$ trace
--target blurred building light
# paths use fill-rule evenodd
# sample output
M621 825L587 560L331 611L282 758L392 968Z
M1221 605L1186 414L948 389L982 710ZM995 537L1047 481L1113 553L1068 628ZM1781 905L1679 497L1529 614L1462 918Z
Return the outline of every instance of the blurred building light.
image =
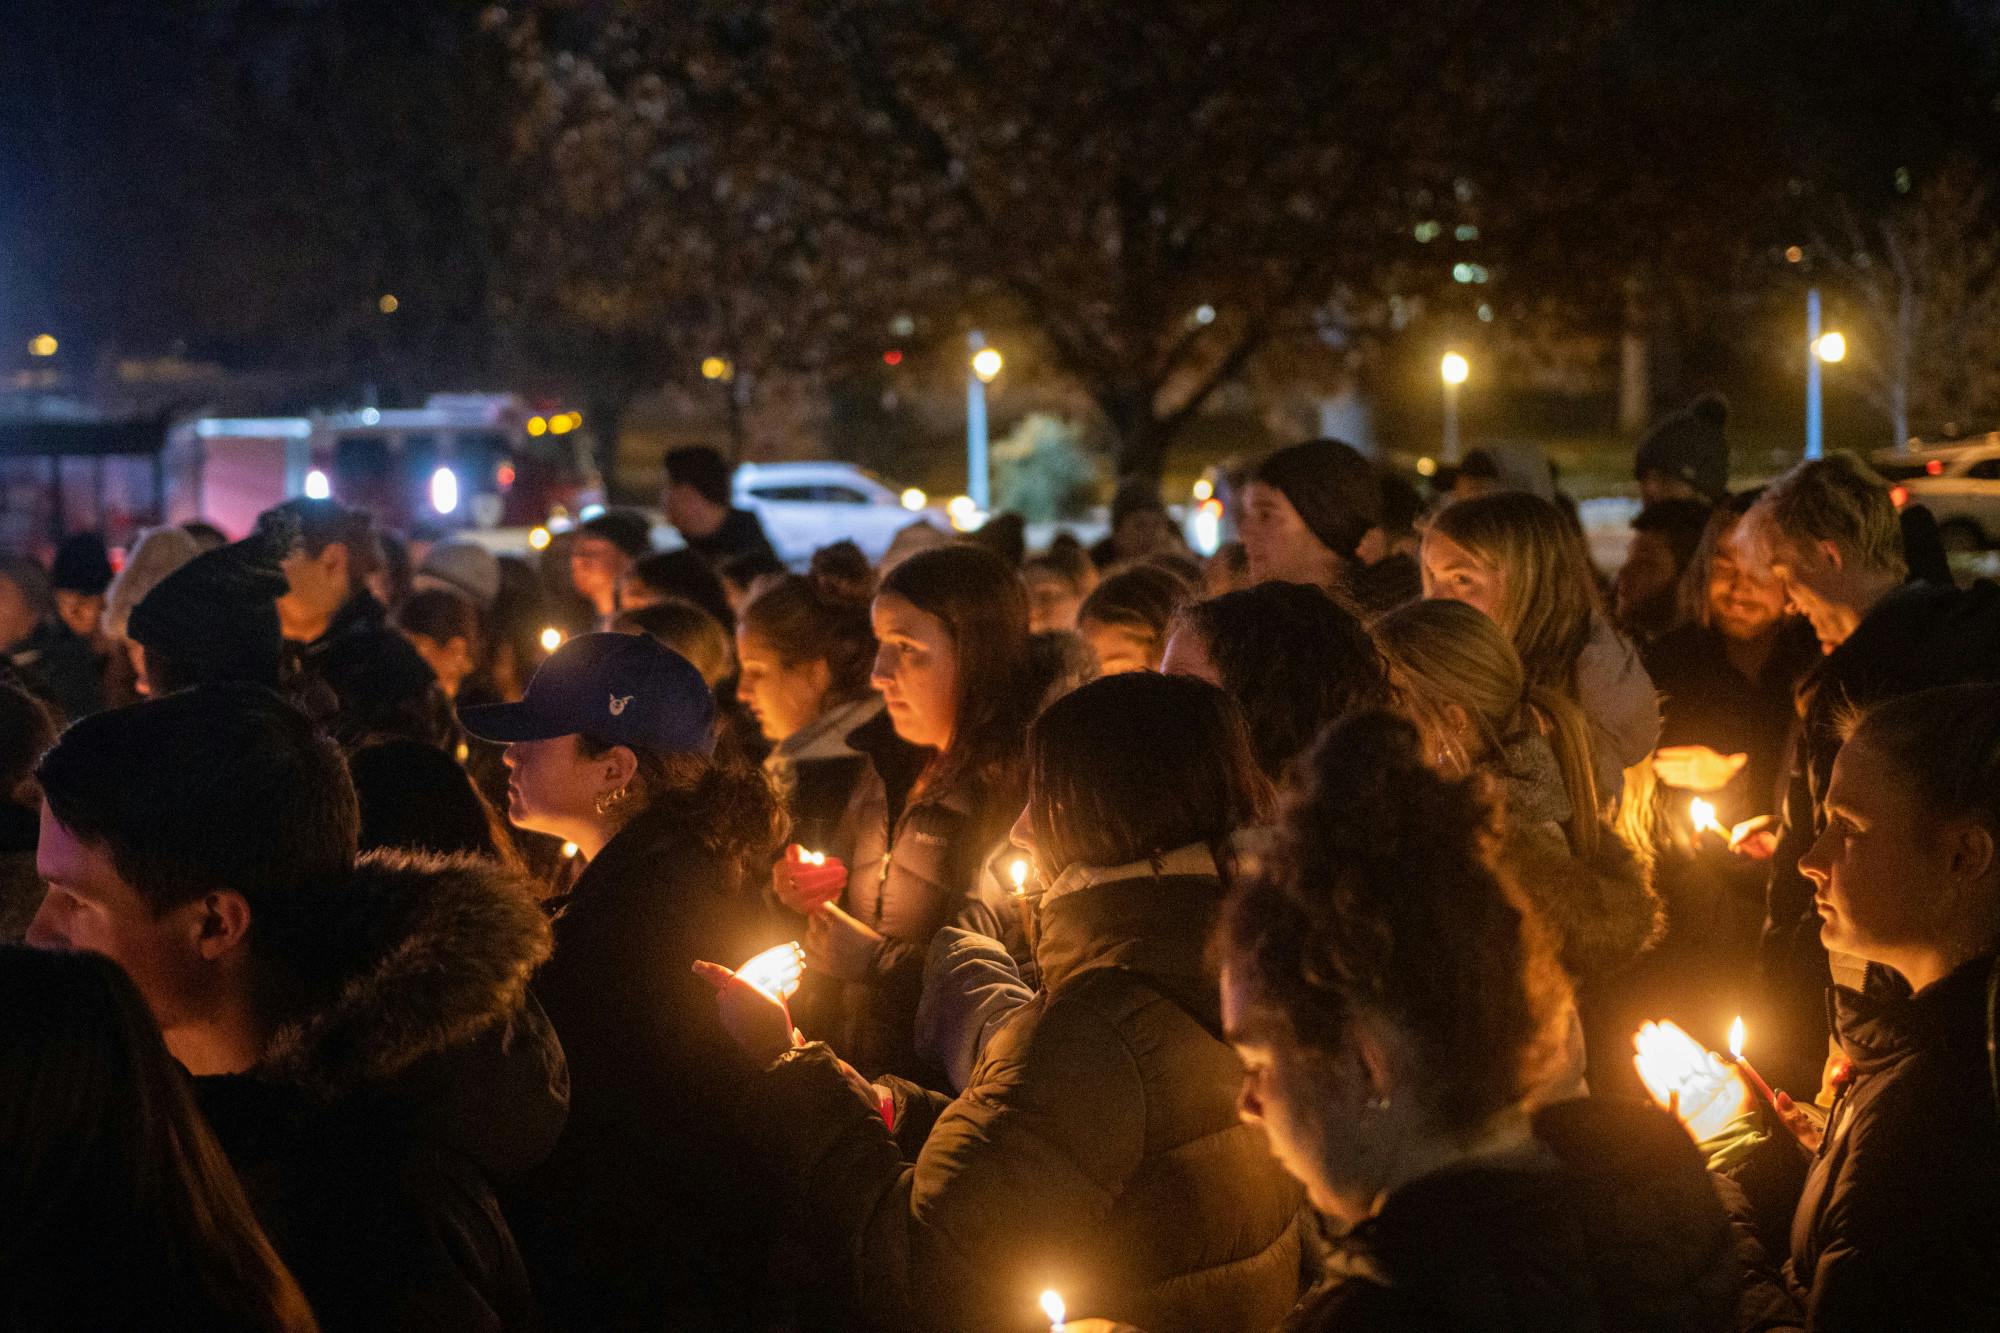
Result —
M378 300L378 310L385 315L393 314L399 309L400 303L397 297L393 294L384 293Z
M578 522L586 523L603 515L605 511L605 506L598 503L585 504L578 512Z
M1417 460L1415 467L1419 475L1427 478L1435 475L1437 471L1437 463L1435 459L1429 456L1422 456Z
M548 422L546 418L538 415L528 419L525 425L526 433L532 437L540 437L548 431Z
M1786 248L1784 256L1788 263L1795 264L1802 262L1804 255L1803 249L1797 245L1793 245Z
M1477 318L1482 322L1492 322L1496 316L1493 307L1487 303L1481 303L1476 310Z
M1418 223L1413 229L1414 238L1420 243L1428 243L1436 239L1442 232L1442 224L1432 219Z
M1474 281L1473 272L1473 266L1467 263L1461 262L1454 265L1452 271L1454 281L1461 284L1468 284Z
M1201 304L1193 313L1193 321L1200 326L1206 326L1213 323L1216 317L1216 312L1214 306L1207 304Z
M517 471L512 464L503 462L496 468L495 475L496 483L502 491L511 488L517 478Z
M330 498L330 484L326 473L318 469L312 469L307 472L304 481L304 493L307 498L315 500L325 500Z
M59 346L58 340L50 334L44 333L32 337L27 345L30 355L37 357L51 357L57 353Z
M1198 502L1206 501L1214 495L1214 484L1205 476L1194 481L1192 489L1192 498Z
M552 653L561 647L564 640L564 636L561 630L552 626L543 629L539 637L540 645L545 652Z
M1480 234L1479 229L1476 225L1462 224L1455 228L1454 235L1456 240L1463 242L1469 242L1477 240Z
M947 514L954 529L963 532L977 529L982 516L977 505L969 496L959 495L951 499L946 506Z
M551 416L548 420L548 429L550 433L557 435L567 434L575 428L575 424L570 413Z
M432 506L440 515L449 515L457 510L459 503L459 481L450 467L439 467L433 473L430 482L430 495Z
M900 501L903 508L909 511L918 511L924 508L928 503L928 496L921 488L910 487L901 492Z
M712 381L720 381L729 379L733 373L729 360L719 356L710 356L703 359L700 365L700 370L703 378Z
M528 543L532 550L541 551L547 549L551 543L552 538L548 528L541 526L534 526L528 534Z
M362 425L373 426L380 422L380 411L374 407L366 407L359 412L359 419Z

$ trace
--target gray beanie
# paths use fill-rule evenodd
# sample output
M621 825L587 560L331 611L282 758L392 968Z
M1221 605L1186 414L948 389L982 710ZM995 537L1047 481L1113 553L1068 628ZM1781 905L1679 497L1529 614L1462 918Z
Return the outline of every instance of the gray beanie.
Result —
M105 633L114 638L126 637L129 618L134 608L149 592L169 575L196 557L202 549L196 539L179 526L164 526L145 530L131 549L122 568L113 578L107 590L103 626Z
M498 557L483 546L469 540L453 539L437 543L430 548L419 565L413 582L416 587L440 587L463 596L481 611L490 611L500 591L501 573Z

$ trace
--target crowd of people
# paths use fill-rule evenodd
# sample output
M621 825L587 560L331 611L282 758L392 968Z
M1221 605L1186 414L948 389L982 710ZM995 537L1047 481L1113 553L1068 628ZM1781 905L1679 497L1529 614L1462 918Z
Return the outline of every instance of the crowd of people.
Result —
M1991 1057L2000 954L2000 584L1953 584L1924 519L1852 457L1804 462L1758 490L1730 490L1725 408L1710 397L1662 420L1636 454L1641 507L1623 568L1603 571L1548 467L1520 451L1476 451L1426 495L1338 440L1286 446L1228 478L1237 539L1197 558L1148 484L1121 483L1105 540L1030 550L1013 515L962 538L915 523L878 563L844 542L786 569L709 448L671 451L661 509L681 544L660 551L647 513L613 507L524 556L395 532L330 499L287 501L234 539L203 524L151 529L126 553L80 534L42 564L0 564L0 1328L991 1330L1812 1330L2000 1328L2000 1064ZM1731 1014L1747 1015L1756 1064L1718 1055Z

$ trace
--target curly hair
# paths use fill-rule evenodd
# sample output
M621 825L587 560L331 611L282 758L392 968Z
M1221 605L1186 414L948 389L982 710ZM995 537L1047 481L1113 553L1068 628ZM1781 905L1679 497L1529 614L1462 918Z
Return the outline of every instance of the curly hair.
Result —
M1353 612L1322 589L1307 585L1272 581L1186 605L1174 616L1168 638L1189 629L1198 634L1223 686L1243 710L1259 767L1275 781L1294 757L1301 754L1328 723L1352 710L1386 707L1392 700L1385 665L1367 629Z
M1248 867L1226 907L1219 940L1222 954L1286 1020L1301 1044L1327 1052L1344 1046L1354 1019L1365 1012L1395 1025L1415 1053L1411 1094L1440 1131L1467 1138L1521 1098L1539 1075L1565 985L1542 927L1495 861L1501 829L1479 779L1445 779L1426 764L1415 727L1385 712L1370 712L1334 725L1303 760L1282 810L1274 844Z
M717 760L704 755L628 746L637 759L636 798L626 805L626 823L642 815L668 811L728 868L730 883L713 886L720 892L755 891L765 878L789 831L789 819L762 770L738 760ZM613 743L586 733L578 736L578 750L589 759L609 752Z

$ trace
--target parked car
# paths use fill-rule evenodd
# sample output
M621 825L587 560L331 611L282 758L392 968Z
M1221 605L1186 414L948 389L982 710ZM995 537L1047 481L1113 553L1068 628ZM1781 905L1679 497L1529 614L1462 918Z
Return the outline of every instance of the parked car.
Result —
M844 539L854 541L871 560L881 559L897 531L921 519L948 533L954 525L944 506L934 505L920 489L899 489L855 464L831 461L748 464L738 467L733 485L736 505L756 512L781 560L802 566L816 549Z
M1914 444L1908 449L1882 451L1871 458L1872 467L1891 485L1891 494L1899 509L1907 503L1921 503L1933 513L1947 551L1974 551L2000 544L2000 431L1977 437L1941 444Z

